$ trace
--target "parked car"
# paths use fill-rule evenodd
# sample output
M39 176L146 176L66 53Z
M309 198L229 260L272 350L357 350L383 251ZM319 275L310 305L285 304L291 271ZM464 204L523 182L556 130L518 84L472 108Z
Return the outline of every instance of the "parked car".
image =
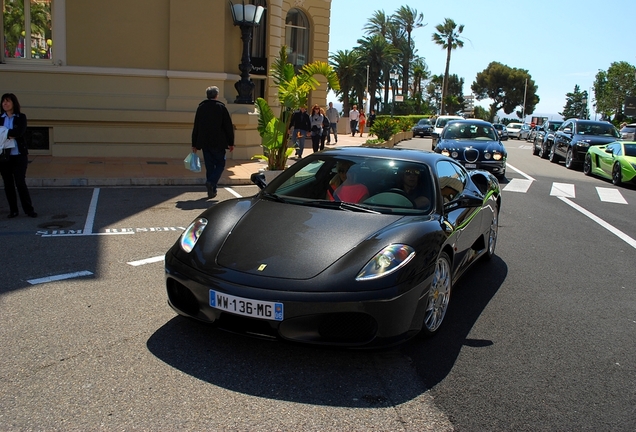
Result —
M431 123L430 119L420 119L417 124L412 127L413 136L418 136L422 137L431 135L433 130L433 126Z
M523 124L519 133L519 137L520 141L522 139L528 141L531 133L532 133L533 129L531 129L529 125L525 124Z
M460 116L446 115L437 117L435 121L434 127L432 135L432 150L434 150L440 135L443 129L449 121L454 120L463 120L464 118Z
M632 123L625 126L620 130L621 138L625 140L635 141L636 139L636 123Z
M509 123L506 127L508 134L509 138L513 138L520 139L520 133L522 129L523 124L521 123Z
M574 169L579 165L583 164L587 152L590 146L607 144L620 138L619 132L611 123L604 121L597 121L574 119L569 119L564 122L555 133L553 142L550 147L549 160L554 163L565 158L565 166L569 169Z
M533 155L537 155L542 158L547 159L550 149L547 143L554 143L554 134L564 121L552 120L546 120L541 126L537 126L536 134L533 140Z
M492 124L483 120L472 120L453 121L446 126L441 134L439 143L436 147L435 152L451 157L459 162L467 169L478 169L487 170L500 179L505 179L507 152Z
M617 141L606 145L598 146L591 146L586 154L583 167L583 172L587 175L595 175L612 180L613 185L620 185L623 183L629 183L636 184L636 142Z
M468 171L455 161L439 154L417 150L345 147L315 153L295 163L266 185L263 174L253 174L252 179L262 189L257 195L223 201L204 211L192 222L165 255L165 280L169 305L180 315L216 325L230 331L311 344L359 347L397 344L419 333L434 335L443 323L454 283L479 257L491 258L494 254L498 231L498 217L502 199L498 180L486 171ZM341 180L348 191L364 191L361 200L331 200L327 198L335 179ZM428 202L421 209L408 191L412 185Z
M529 126L529 132L527 137L526 140L530 142L533 142L537 134L538 130L539 130L543 127L540 125Z
M492 125L496 130L500 138L500 140L507 140L509 137L507 128L504 124L496 123Z

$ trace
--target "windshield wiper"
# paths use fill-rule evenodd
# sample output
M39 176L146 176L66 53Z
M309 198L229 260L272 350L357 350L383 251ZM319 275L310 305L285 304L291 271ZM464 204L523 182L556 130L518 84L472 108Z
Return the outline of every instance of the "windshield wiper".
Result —
M282 203L286 203L287 201L279 196L275 194L267 192L263 190L261 192L261 197L267 199L278 202Z
M307 205L319 207L330 208L335 208L348 211L363 212L371 213L376 214L380 214L380 212L373 210L367 206L359 204L338 201L318 200L301 203L304 205Z

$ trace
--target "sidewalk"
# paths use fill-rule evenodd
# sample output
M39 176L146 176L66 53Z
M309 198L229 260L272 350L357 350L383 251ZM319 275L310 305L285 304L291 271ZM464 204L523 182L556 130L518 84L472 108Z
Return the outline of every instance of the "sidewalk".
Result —
M26 181L29 187L84 187L107 186L149 186L172 185L205 185L205 168L199 173L193 173L184 167L183 159L157 158L150 157L140 158L60 157L29 155L29 164ZM251 184L250 176L267 166L266 161L254 160L237 160L227 159L225 170L218 184L227 186ZM367 134L363 137L340 134L336 145L325 146L331 148L338 146L358 146L366 142ZM303 157L313 153L311 146L311 139L306 139ZM295 160L290 158L289 163L293 164ZM184 149L184 157L188 150Z

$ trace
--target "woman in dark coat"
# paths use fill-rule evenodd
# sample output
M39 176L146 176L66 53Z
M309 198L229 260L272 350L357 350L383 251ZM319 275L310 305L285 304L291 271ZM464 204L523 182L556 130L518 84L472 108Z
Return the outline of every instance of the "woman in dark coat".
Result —
M27 127L27 118L20 110L20 105L16 96L11 93L5 93L1 99L1 110L2 124L6 131L6 139L0 159L0 173L3 179L5 192L10 210L8 218L18 217L18 207L17 198L19 195L24 213L29 216L34 218L38 216L34 210L25 180L28 163L28 151L24 137ZM6 148L11 139L15 140L14 145Z

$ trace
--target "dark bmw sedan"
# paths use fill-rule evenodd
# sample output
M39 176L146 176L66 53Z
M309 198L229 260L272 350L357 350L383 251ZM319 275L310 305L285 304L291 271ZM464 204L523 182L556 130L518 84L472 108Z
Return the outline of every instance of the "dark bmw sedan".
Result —
M479 120L457 120L449 123L442 132L439 143L435 149L435 152L451 157L459 162L467 169L481 169L489 171L500 179L505 178L507 154L505 147L500 141L498 133L491 123Z
M420 119L416 125L412 127L413 136L418 136L422 137L431 135L433 130L433 126L429 119Z
M556 163L560 160L564 159L566 168L573 169L582 166L590 146L609 144L621 138L620 134L614 125L605 121L598 121L575 119L567 119L559 128L555 133L548 157L551 162Z

